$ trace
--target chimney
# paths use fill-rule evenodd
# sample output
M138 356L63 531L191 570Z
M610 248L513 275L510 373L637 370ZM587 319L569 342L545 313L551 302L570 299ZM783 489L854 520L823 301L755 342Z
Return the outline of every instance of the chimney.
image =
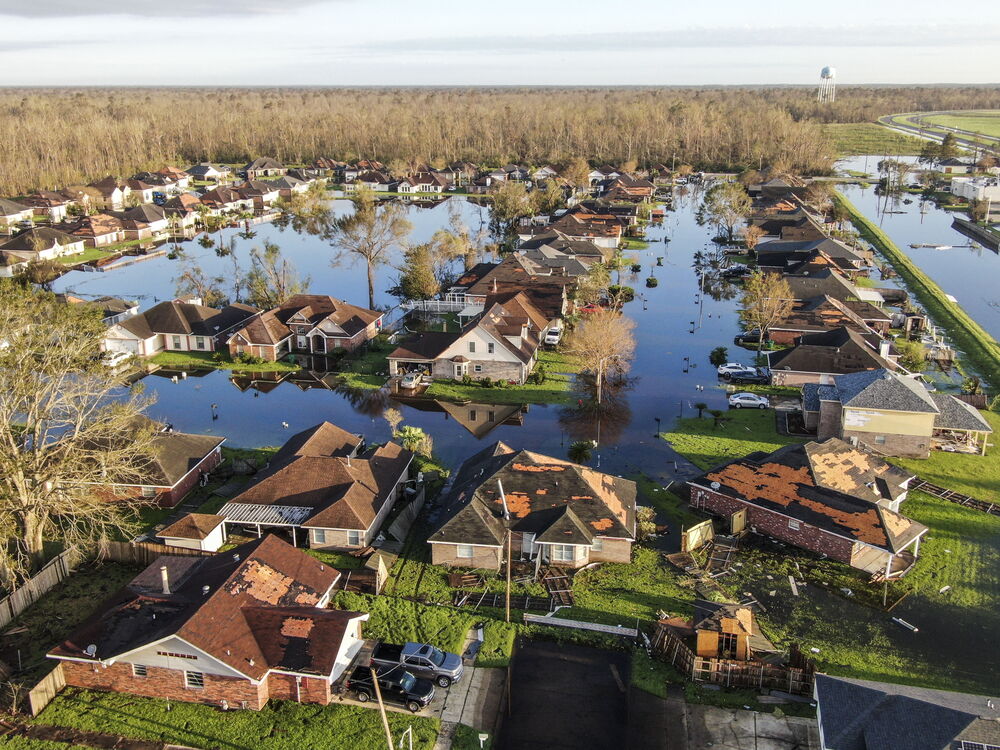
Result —
M162 586L162 593L165 595L170 595L171 593L169 582L169 578L168 569L166 565L161 565L160 570Z
M879 355L883 358L888 358L890 350L891 345L891 341L887 339L882 339L879 343Z

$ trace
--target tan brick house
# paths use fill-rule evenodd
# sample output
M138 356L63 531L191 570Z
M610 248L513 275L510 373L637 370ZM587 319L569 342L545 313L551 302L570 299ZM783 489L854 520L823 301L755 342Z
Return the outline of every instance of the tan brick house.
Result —
M361 625L368 614L326 608L340 573L271 534L223 553L201 557L161 556L102 606L100 610L47 655L60 662L66 685L172 700L203 703L226 708L261 709L271 698L326 705L331 701L331 687L351 665L362 646Z
M903 575L915 563L921 538L928 528L898 513L913 475L859 450L834 437L826 441L786 446L770 454L757 453L723 464L688 482L691 506L731 520L737 514L745 515L743 525L764 535L831 558L867 572L891 578Z
M251 485L219 510L228 527L242 527L261 534L266 530L287 530L296 545L307 534L309 546L315 549L359 549L370 545L395 503L403 494L413 455L394 442L367 449L361 436L351 434L327 421L291 437Z
M463 462L445 500L444 520L429 538L434 564L498 570L505 557L509 533L512 558L533 560L537 568L546 563L574 569L595 561L629 562L636 529L636 483L563 460L524 450L517 451L500 441Z
M339 349L353 351L377 336L382 328L383 313L353 305L326 295L301 294L292 297L280 306L263 312L249 320L228 338L229 352L234 357L242 353L253 355L274 362L289 353L327 354Z

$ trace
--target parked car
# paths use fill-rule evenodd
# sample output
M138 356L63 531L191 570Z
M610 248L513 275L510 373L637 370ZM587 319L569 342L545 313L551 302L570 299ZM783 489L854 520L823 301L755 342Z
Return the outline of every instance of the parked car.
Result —
M745 392L740 392L729 395L728 402L730 407L738 409L745 408L752 408L765 409L770 406L769 400L765 397L753 393Z
M544 342L547 345L557 345L561 339L562 335L562 331L556 327L552 327L545 333Z
M727 379L730 383L737 384L760 384L765 385L771 383L771 371L767 368L755 368L752 372L742 373L737 373L729 376Z
M111 352L105 352L103 359L105 366L111 369L117 369L130 363L135 357L134 353L123 351L115 351Z
M741 345L746 345L751 344L756 345L762 343L760 329L748 330L734 336L734 344ZM763 341L767 340L766 335Z
M464 669L461 657L456 654L442 651L431 645L411 642L400 645L381 643L375 647L372 657L372 664L382 666L401 666L416 676L432 680L438 685L445 688L461 679Z
M717 367L718 374L723 377L730 376L734 374L753 372L754 368L750 366L738 363L726 363Z
M382 701L404 706L413 713L417 713L432 701L435 693L434 684L429 680L417 678L397 664L395 667L376 667L379 691ZM363 703L372 700L376 695L370 667L363 666L356 668L345 684L346 688L355 692L357 700Z
M412 372L404 375L400 382L400 388L405 389L414 389L419 385L421 378L421 373Z

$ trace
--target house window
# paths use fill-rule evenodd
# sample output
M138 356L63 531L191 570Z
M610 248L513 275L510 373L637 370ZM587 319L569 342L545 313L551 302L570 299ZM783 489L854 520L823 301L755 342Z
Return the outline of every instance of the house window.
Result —
M312 529L312 542L319 544L326 544L326 533L324 529Z
M348 546L360 546L362 543L362 532L358 530L348 530L347 534L348 542Z
M877 435L874 439L875 444L880 445L884 445L886 442L886 437L883 435Z
M488 353L490 354L494 354L495 352L495 344L493 343L488 343Z
M800 530L800 521L793 519L789 519L788 524L788 528L794 530Z
M488 422L495 422L495 412L493 411L489 411L488 414Z
M603 552L603 541L600 537L595 537L592 541L591 547L591 551L596 552Z
M204 688L204 674L200 672L185 671L185 684L187 688L192 688L199 689Z
M151 498L156 496L156 489L152 487L141 487L141 493L142 497Z
M473 556L473 549L472 545L468 545L459 544L457 547L456 558L462 558L471 559Z
M195 341L197 349L202 350L206 349L206 342L204 337L196 337Z
M571 562L575 560L575 546L569 545L560 545L552 545L552 560L559 562Z
M138 677L147 677L147 666L139 664L132 664L132 668L133 676Z
M469 413L469 421L474 423L477 419L477 411L475 410L470 410Z
M484 370L483 369L482 365L476 364L478 365L474 365L474 370L476 373L480 373Z
M476 349L476 345L474 341L470 341L469 344L469 353L475 353Z

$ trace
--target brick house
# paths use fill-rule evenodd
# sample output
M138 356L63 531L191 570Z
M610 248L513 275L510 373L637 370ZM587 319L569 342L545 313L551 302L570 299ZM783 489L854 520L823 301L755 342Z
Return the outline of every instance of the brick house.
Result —
M509 532L512 558L533 560L537 568L546 563L575 569L596 561L629 563L636 530L636 483L566 461L524 450L517 451L500 441L464 461L444 502L444 520L429 537L433 564L499 570L505 557Z
M241 304L230 305L220 309L204 306L198 301L171 300L159 303L145 312L117 322L108 329L101 347L106 351L123 351L142 356L151 356L163 351L214 352L218 343L225 342L231 332L259 312L256 308Z
M232 708L261 709L271 699L328 705L332 686L350 666L362 647L361 624L369 615L326 608L340 573L271 534L223 553L201 557L161 556L103 605L98 612L46 655L60 662L66 685Z
M932 448L941 447L952 451L985 453L987 439L992 432L991 426L975 408L951 395L929 392L923 383L883 368L834 376L832 383L803 385L802 410L806 428L815 431L819 440L835 437L856 444L860 443L883 455L927 458Z
M732 519L735 514L745 513L744 526L771 538L829 557L866 572L892 578L905 574L918 557L920 539L928 528L898 513L913 475L867 453L861 452L841 440L834 438L821 442L785 446L770 454L756 453L721 465L688 482L691 506L718 516Z
M765 353L772 376L772 384L784 386L799 386L809 383L832 383L836 375L875 369L896 369L895 356L892 352L890 341L880 338L874 334L863 335L844 326L828 331L801 335L793 347Z
M203 474L207 475L222 462L221 447L226 438L162 430L153 435L154 457L144 471L127 482L117 482L113 485L101 485L113 498L118 500L141 499L163 507L175 507L199 482Z
M402 497L413 455L395 443L365 449L364 440L328 422L323 422L290 438L248 488L235 497L218 511L229 527L241 527L253 530L260 536L266 528L289 531L295 545L307 533L310 548L344 550L361 549L370 545L395 504Z
M326 295L299 294L292 297L279 306L251 318L228 338L228 345L231 356L245 353L270 361L276 361L289 353L326 354L338 349L353 351L377 336L382 329L383 313L353 305Z
M549 321L529 299L524 292L489 296L483 311L457 332L431 332L418 334L405 342L388 355L390 375L411 371L425 371L436 379L460 379L464 377L501 379L523 384L534 367L542 337L549 326Z

